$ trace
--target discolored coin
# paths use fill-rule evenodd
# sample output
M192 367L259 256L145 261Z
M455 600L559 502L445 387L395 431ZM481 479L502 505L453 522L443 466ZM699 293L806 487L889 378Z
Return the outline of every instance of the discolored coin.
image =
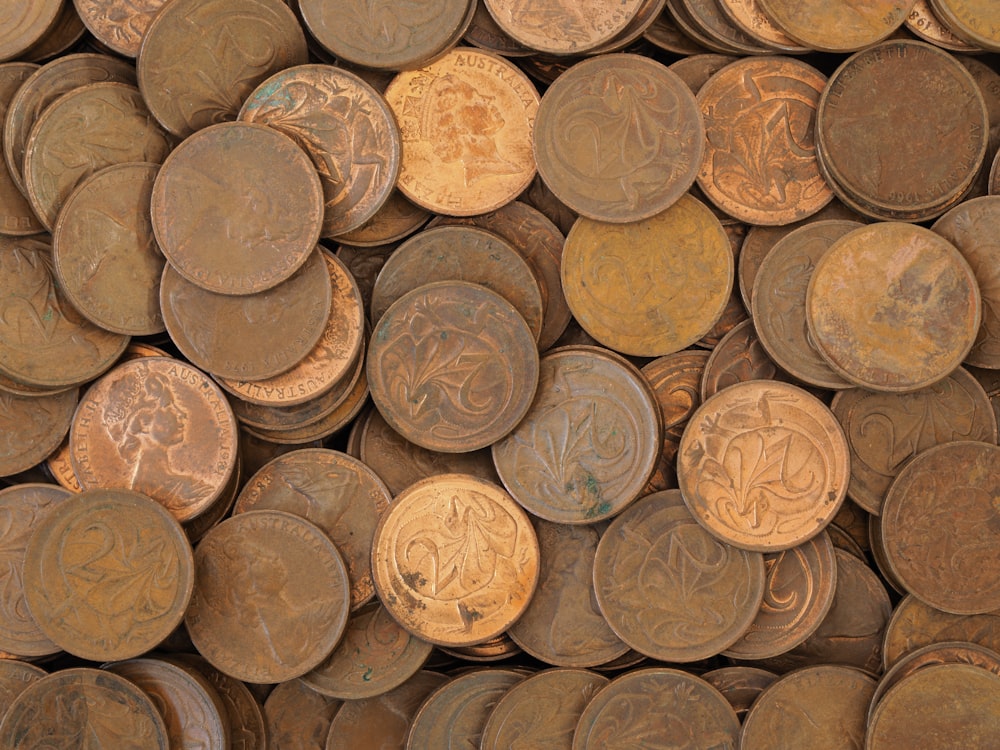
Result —
M845 496L849 471L849 451L840 425L822 402L796 386L779 382L753 381L731 386L705 401L691 418L679 445L678 475L681 492L694 517L715 536L744 549L767 552L793 548L817 534L837 512Z
M594 523L615 515L636 499L655 469L661 450L661 414L651 387L639 371L618 355L597 347L576 346L553 349L542 358L536 396L526 416L508 436L491 447L499 476L512 496L535 516L558 523Z
M59 0L46 0L25 4L13 0L9 0L0 7L0 60L5 61L19 57L40 41L56 21L63 3Z
M794 41L764 13L758 0L721 0L718 4L721 11L732 24L749 37L758 45L787 54L803 54L810 50Z
M943 612L923 602L912 595L905 595L895 608L885 630L883 654L883 667L887 672L905 656L931 644L955 641L969 642L984 646L993 651L1000 651L1000 611L973 615L957 615Z
M61 648L82 658L98 661L132 658L149 650L165 639L181 621L194 585L191 548L178 522L161 506L141 493L115 489L98 489L76 495L71 502L55 506L36 527L25 549L24 568L25 595L29 610L42 632Z
M578 55L606 45L624 32L643 4L640 0L627 0L613 5L589 0L585 2L568 4L560 0L546 0L531 2L527 0L486 0L485 5L499 26L514 39L533 50L552 55Z
M197 583L185 616L188 633L200 653L221 672L250 683L274 683L300 676L320 664L337 644L346 626L350 597L348 572L334 544L317 526L298 516L275 510L263 510L232 516L209 531L196 548L195 563Z
M980 325L981 297L973 271L952 243L919 226L895 222L882 222L856 229L836 241L817 264L809 284L806 302L808 330L821 356L845 379L871 390L899 392L913 391L943 379L959 365L974 343Z
M736 325L729 333L724 336L712 351L705 364L700 387L700 396L703 401L720 391L735 384L755 380L774 380L790 382L792 377L783 372L770 358L761 343L755 329L753 321L749 319Z
M311 689L298 678L277 684L267 697L263 707L268 733L268 748L275 750L324 750L332 719L343 705L342 701L330 698Z
M508 57L522 57L531 55L534 51L510 37L495 21L484 3L473 3L476 7L470 24L464 36L464 41L483 50Z
M539 173L552 192L575 212L599 221L622 223L653 217L677 201L694 182L704 150L704 124L693 95L678 75L651 59L628 54L601 55L576 64L548 88L540 106L533 138Z
M87 29L100 43L119 55L131 58L137 57L143 37L152 20L167 0L73 0L73 5Z
M563 289L572 315L592 337L615 351L638 356L659 356L682 350L705 336L721 316L733 287L734 259L725 230L704 204L691 196L681 196L674 204L654 216L624 224L613 224L581 217L567 236L561 263Z
M765 689L778 678L775 674L758 668L739 666L718 668L702 674L701 678L720 691L735 710L739 719L743 721L747 712L761 693Z
M522 614L535 589L539 574L538 542L527 516L501 487L467 475L448 474L419 481L398 495L384 514L375 533L372 558L373 577L379 597L392 616L410 632L427 641L444 646L458 646L479 644L502 633Z
M378 323L368 348L367 375L373 401L391 427L410 441L427 449L445 452L464 452L486 447L511 432L529 410L538 382L538 362L535 338L513 305L485 287L462 281L440 281L412 290L392 304Z
M75 388L61 393L44 396L21 396L9 393L0 393L0 434L4 437L0 442L0 477L7 477L29 469L54 452L67 434L78 402L78 392Z
M398 189L394 189L379 210L367 221L357 228L337 236L337 241L346 245L361 247L374 247L387 243L397 242L416 231L430 218L430 213L407 199Z
M995 52L1000 51L1000 10L987 0L931 0L931 6L948 28L961 38L978 47Z
M789 0L758 0L762 10L781 29L791 38L803 45L817 51L843 53L868 47L886 38L902 24L916 0L874 0L870 2L860 3L850 0L808 0L804 2L793 2Z
M956 36L950 28L944 25L934 10L929 0L916 0L904 23L907 29L920 39L951 51L969 53L977 51L979 48Z
M8 236L19 236L35 234L44 231L44 227L39 222L26 198L22 193L9 167L5 163L0 165L0 234ZM30 63L7 63L0 66L0 120L5 119L11 103L24 82L37 71L38 66Z
M29 686L48 674L42 668L28 663L8 658L0 659L0 716L6 715L15 698Z

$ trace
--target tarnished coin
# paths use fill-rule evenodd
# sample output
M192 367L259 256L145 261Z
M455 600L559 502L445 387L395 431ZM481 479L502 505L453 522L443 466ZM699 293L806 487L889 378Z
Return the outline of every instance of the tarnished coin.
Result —
M822 402L796 386L779 382L753 381L730 386L704 402L692 418L682 437L678 455L678 479L683 498L697 520L715 536L741 548L767 552L795 547L818 533L836 513L845 497L849 472L849 449L838 421Z
M10 476L29 469L42 461L56 449L68 432L78 400L78 390L73 389L47 396L21 396L9 393L0 393L0 434L3 438L0 442L0 477Z
M263 706L268 732L268 748L275 750L324 750L332 719L343 705L342 701L327 697L306 686L301 679L294 679L277 684L269 694Z
M46 0L25 4L12 0L7 0L0 9L0 60L5 61L19 57L40 41L56 21L63 4L60 0Z
M157 646L179 625L191 596L194 578L191 548L178 522L161 506L141 493L115 489L98 489L76 495L71 502L55 506L36 527L25 550L24 573L25 594L29 610L42 632L60 647L77 656L95 661L133 658Z
M8 236L20 236L40 233L45 230L35 215L33 210L20 189L9 167L5 163L0 165L0 234ZM0 65L0 121L5 119L11 103L24 82L37 71L38 66L31 63L10 63Z
M974 615L957 615L943 612L923 602L912 595L906 595L895 608L885 630L883 654L883 667L887 672L906 655L931 644L955 641L971 642L995 651L1000 650L1000 611Z
M346 625L350 599L348 571L333 543L317 526L295 515L275 510L263 510L236 515L210 530L200 542L194 555L197 583L185 616L188 633L200 653L214 666L226 674L250 683L275 683L303 675L321 663L339 641Z
M35 665L9 658L0 659L0 716L5 716L14 699L30 685L47 675L46 671Z
M729 21L742 32L747 35L758 45L764 46L775 51L790 54L805 54L809 49L794 41L764 13L758 0L720 0L719 8Z
M70 668L47 676L30 685L12 703L0 725L0 746L14 750L27 750L46 746L64 748L79 746L82 737L97 747L113 747L117 750L167 750L170 746L166 727L151 698L138 687L126 679L102 670L87 668Z
M514 39L533 50L552 55L579 55L612 42L618 35L624 32L643 4L640 0L628 0L615 4L590 1L569 6L557 0L530 1L526 0L486 0L485 5L499 26Z
M931 6L951 31L968 42L989 51L1000 52L1000 10L988 0L931 0Z
M770 358L760 341L755 329L753 321L748 319L737 325L723 337L713 350L705 364L700 387L700 396L703 401L720 391L735 384L755 380L774 380L791 382L792 378L779 368Z
M454 647L438 647L438 651L445 655L453 658L475 663L485 663L499 661L521 654L521 648L505 633L481 643L468 646Z
M595 556L593 577L597 601L612 630L634 650L664 662L693 662L718 654L733 644L752 624L761 606L765 580L763 555L736 548L715 538L694 520L676 489L643 497L617 517L602 536Z
M713 75L724 67L738 60L734 55L712 54L694 54L680 58L675 62L668 66L670 70L678 75L696 96L700 89Z
M386 201L373 217L354 230L338 235L337 241L346 245L361 247L374 247L387 243L397 242L416 231L430 218L430 213L407 199L399 190L395 189L390 194Z
M904 392L923 388L944 378L960 364L976 340L981 318L981 295L973 271L954 245L931 231L915 225L896 222L880 222L854 230L834 242L815 267L807 289L806 310L809 333L820 355L845 379L870 390Z
M758 0L762 10L782 30L792 39L814 50L826 52L849 52L867 47L886 38L902 24L916 0L873 0L859 4L853 0L808 0L804 2L793 2L789 0Z
M592 523L612 517L637 498L654 471L661 449L661 414L651 387L639 371L618 355L597 347L578 346L553 349L541 359L537 394L526 416L508 436L491 447L499 477L515 499L535 516L558 523Z
M668 0L666 4L666 8L643 34L643 41L648 42L657 48L678 55L694 55L706 53L708 50L681 30L675 19Z
M907 29L919 38L943 48L951 51L969 53L979 51L978 47L955 35L951 28L943 24L931 4L930 0L916 0L904 23Z
M137 61L137 74L139 86L153 116L171 133L183 137L214 123L235 119L242 104L257 85L279 70L308 62L305 34L291 9L280 0L178 0L162 8L144 34ZM267 183L266 176L257 188Z
M599 221L622 223L653 217L674 203L692 186L701 163L705 133L703 121L692 92L676 74L651 59L635 55L618 54L599 56L576 64L548 88L540 106L533 138L539 173L555 195L577 213Z
M143 37L152 20L167 0L89 0L73 0L73 4L87 30L103 45L120 55L132 58L137 57Z
M419 287L401 297L382 315L369 344L366 373L373 401L391 427L410 441L428 449L446 452L465 452L485 447L509 434L529 410L538 382L538 360L535 338L512 304L483 286L461 281L441 281Z
M727 699L734 709L742 723L747 712L762 692L777 679L777 675L762 669L741 666L723 667L701 674L701 678L717 689Z
M621 353L648 357L676 353L706 335L722 314L733 288L734 259L725 230L704 204L690 196L681 196L674 204L654 216L625 224L613 224L581 217L567 236L561 263L562 286L570 309L581 326L599 342Z
M501 487L467 475L451 474L421 480L397 496L379 523L373 544L372 566L375 585L383 604L400 624L422 639L444 646L472 645L493 638L506 630L523 612L536 587L539 574L539 544L527 516Z

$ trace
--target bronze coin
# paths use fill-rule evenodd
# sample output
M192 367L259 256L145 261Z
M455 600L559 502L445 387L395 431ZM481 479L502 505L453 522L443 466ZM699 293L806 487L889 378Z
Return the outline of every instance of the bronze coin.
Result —
M916 0L874 0L870 2L858 3L851 0L807 0L803 2L793 2L789 0L758 0L762 10L786 35L803 45L818 51L838 53L849 52L871 46L892 34L903 22Z
M448 474L419 481L398 495L381 519L373 541L372 566L376 590L391 615L410 632L427 641L444 646L459 646L479 644L504 632L523 613L535 589L539 574L539 551L537 539L526 514L502 488L468 475Z
M764 595L765 569L762 554L739 549L716 539L693 519L676 489L644 497L618 515L601 538L594 562L594 587L599 608L616 634L636 651L664 662L693 662L719 654L736 642L755 620Z
M730 22L757 44L785 54L801 54L811 51L793 40L763 12L758 0L720 0L719 5L722 12Z
M205 374L178 359L145 357L123 363L96 382L86 393L75 413L70 438L71 461L77 478L85 489L112 487L135 490L155 499L181 521L187 521L202 513L220 496L233 470L237 455L237 436L235 420L223 394Z
M760 341L752 320L748 319L737 325L723 337L713 350L705 364L700 387L700 396L703 401L720 391L738 383L756 380L775 380L789 382L793 379L781 370L770 358Z
M350 587L346 568L334 544L317 526L295 515L275 510L262 510L232 516L206 533L195 551L196 586L184 619L189 633L199 652L221 672L249 683L274 683L301 676L321 663L339 641L346 625L350 599Z
M12 659L0 659L0 716L6 715L15 698L29 686L48 674L42 668L28 663Z
M343 705L341 701L327 697L309 688L300 678L282 682L274 687L263 706L268 732L267 748L274 750L324 750L332 719Z
M137 59L137 74L139 86L154 117L171 133L183 137L212 124L235 119L242 104L257 85L279 70L307 62L307 47L304 33L291 9L280 0L180 0L163 7L146 29ZM255 185L258 189L269 181L265 179Z
M787 675L772 683L760 696L746 716L739 738L741 750L758 750L794 747L820 747L831 750L855 750L864 746L867 708L876 688L876 681L859 669L845 666L825 665L803 669Z
M449 648L440 646L436 650L446 656L474 663L485 663L498 661L519 655L522 651L506 632L479 644ZM429 661L433 661L434 651Z
M601 54L621 51L639 44L644 33L664 11L666 0L641 0L637 10L631 17L622 30L607 42L589 51L589 55Z
M987 0L931 0L932 7L949 29L964 40L981 48L995 52L1000 51L1000 14L997 7Z
M681 0L678 4L683 7L692 24L698 27L699 32L711 40L716 47L747 55L759 55L774 51L773 48L747 34L724 13L719 0Z
M15 2L5 3L0 13L0 52L0 62L19 57L42 39L58 18L63 3L59 0L42 0L25 5Z
M81 20L88 30L100 43L116 53L131 58L137 57L143 37L153 19L167 0L77 0L73 0L73 4Z
M651 217L626 224L613 224L581 217L566 238L561 267L563 290L574 317L592 337L617 352L639 356L660 356L682 350L707 334L723 313L733 287L734 259L725 230L704 204L691 196L681 196L673 205Z
M459 281L440 281L412 290L393 303L379 321L368 348L367 375L373 401L391 427L410 441L427 449L445 452L465 452L485 447L509 434L529 410L538 382L538 358L534 336L516 309L501 296L480 285Z
M764 689L777 679L777 675L762 669L740 666L718 668L702 674L701 678L720 691L733 707L742 723L747 712Z
M642 5L641 0L626 0L612 5L593 1L568 5L558 0L531 1L525 0L486 0L485 5L499 26L511 37L532 50L553 55L578 55L606 45L620 35L639 12Z
M935 445L958 440L972 440L997 443L996 415L982 386L964 368L960 367L945 378L930 386L908 393L879 393L858 388L844 391L836 395L830 407L843 427L851 452L851 476L847 495L869 513L880 514L886 492L901 468L915 456Z
M46 61L69 50L79 43L87 31L77 13L73 3L63 1L54 23L46 32L40 40L23 53L23 57L26 61L37 63Z
M303 65L281 71L260 84L243 104L238 120L266 125L290 137L308 154L319 175L323 191L324 209L321 236L332 237L357 228L372 217L385 202L395 185L399 170L401 146L398 127L385 100L376 90L352 73L326 65Z
M978 51L978 47L967 42L953 32L950 27L946 26L935 12L929 0L916 0L904 23L906 27L912 34L925 41L954 52L972 53Z
M555 224L564 235L569 232L579 215L557 198L547 186L540 176L536 174L532 181L518 199L523 201L544 214L547 218Z
M845 379L871 390L905 392L925 387L947 376L961 363L975 341L981 318L980 292L973 271L955 247L938 235L922 227L896 222L881 222L853 230L835 242L817 264L809 283L806 302L808 330L821 356Z
M518 42L501 29L490 13L485 3L473 3L476 7L470 24L463 38L468 43L483 50L508 57L520 57L532 55L534 51Z
M796 386L779 382L753 381L731 386L705 401L691 418L680 443L678 455L678 479L684 499L696 519L718 538L745 549L766 552L793 548L817 534L836 513L845 497L849 472L849 449L838 421L822 402Z
M336 256L348 270L354 279L359 290L362 301L362 308L367 319L371 304L371 295L377 275L389 257L400 244L392 241L391 243L364 247L345 244L338 244L336 251Z
M24 562L24 585L28 608L44 635L73 655L96 661L134 658L161 643L180 622L191 596L194 576L191 548L178 522L161 506L143 494L127 490L99 489L75 495L73 502L57 505L41 520L27 544Z
M895 608L885 630L883 654L883 666L887 672L906 655L930 644L954 641L972 642L995 651L1000 650L1000 611L974 615L957 615L943 612L923 602L911 595L906 595Z
M21 191L9 167L4 162L0 167L0 234L8 236L20 236L40 233L45 229L38 220L26 198ZM24 82L38 70L38 66L30 63L7 63L0 66L0 120L5 119L11 103Z
M1000 422L1000 371L994 370L987 370L969 366L968 370L984 388L991 403L999 424Z
M3 436L0 446L0 477L7 477L29 469L42 461L56 449L68 432L78 400L78 391L74 389L47 396L20 396L8 393L0 393L0 432Z
M594 523L614 516L635 500L652 475L661 451L662 430L660 410L648 381L626 360L606 350L594 347L564 347L552 350L542 358L536 396L526 416L508 436L491 447L499 476L514 498L534 515L556 523Z
M197 543L208 531L220 522L223 518L228 516L235 502L238 492L245 478L241 454L238 451L236 465L228 482L221 494L204 513L187 522L182 523L182 527L193 545Z
M14 750L46 747L71 747L82 738L98 747L113 747L117 750L166 750L170 747L166 727L151 698L138 687L124 678L102 670L87 668L71 668L46 676L26 688L12 703L0 725L0 746Z
M693 185L704 150L705 127L693 95L678 75L651 59L635 55L617 54L599 56L576 64L547 89L539 109L533 140L540 175L555 195L577 213L599 221L622 223L653 217L677 201Z
M697 55L707 52L706 48L691 38L681 30L676 22L670 7L670 0L667 1L665 11L660 14L643 34L643 41L648 42L657 48L678 55Z
M722 695L705 681L690 674L669 668L645 668L626 673L614 679L596 694L583 711L573 738L572 750L639 747L651 737L658 738L663 745L687 743L696 747L735 747L740 726L734 710Z
M397 242L416 231L430 218L430 213L407 199L397 188L392 191L386 201L372 218L354 230L338 235L337 241L347 245L362 247L373 247L386 243Z
M874 563L874 568L889 588L897 594L901 595L907 593L907 589L901 582L894 568L890 565L881 523L879 516L869 515L868 520L871 558Z
M187 359L213 375L238 380L262 380L288 371L308 355L324 332L332 300L332 287L326 265L319 251L312 251L302 267L287 280L263 292L237 296L212 292L186 280L169 263L165 266L160 288L161 308L170 337Z
M249 479L237 498L234 515L255 510L280 510L297 515L315 524L327 534L337 547L347 567L351 593L351 609L355 610L374 596L371 572L372 541L376 525L393 498L382 481L366 464L342 452L328 449L302 449L279 456L263 467Z
M724 67L738 60L735 56L719 54L693 54L681 58L667 67L677 74L691 90L693 94L697 95L698 91L713 75Z

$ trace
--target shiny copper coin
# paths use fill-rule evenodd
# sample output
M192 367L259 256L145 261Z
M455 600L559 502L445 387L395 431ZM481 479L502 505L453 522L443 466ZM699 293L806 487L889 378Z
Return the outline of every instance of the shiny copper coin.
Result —
M694 182L704 150L704 124L691 91L676 74L650 59L633 55L604 55L576 64L548 88L540 106L533 138L539 173L555 195L577 213L599 221L622 223L653 217L677 201Z
M323 191L324 209L321 236L331 237L357 228L373 216L385 202L395 185L399 170L401 148L398 127L384 98L356 75L331 66L314 64L293 67L272 75L250 94L240 110L239 120L266 125L290 137L308 154L319 175Z
M659 356L682 350L707 334L722 314L732 290L735 264L728 239L721 225L704 204L689 196L684 196L655 216L626 224L612 224L580 217L567 237L560 268L566 300L576 320L599 342L619 352L640 356Z
M678 479L684 498L696 519L717 537L744 549L768 552L795 547L817 534L836 513L845 496L849 469L849 451L840 425L824 404L800 388L780 382L753 381L728 387L703 403L690 421L681 441L678 457Z
M997 7L986 0L931 0L932 7L942 20L955 34L978 47L995 52L1000 51L1000 14Z
M740 666L718 668L702 674L701 678L717 689L727 699L734 709L742 723L747 712L764 689L777 679L777 675L762 669Z
M538 383L538 361L535 339L524 320L510 303L485 287L461 281L444 281L422 286L402 296L387 310L377 325L368 349L367 376L374 402L391 427L412 442L429 449L446 452L464 452L486 447L510 433L527 413Z
M4 436L0 443L0 477L10 476L26 470L42 461L56 449L68 432L78 400L78 390L72 389L64 392L46 396L20 396L8 393L0 393L0 435Z
M35 215L33 210L18 186L9 167L5 163L0 165L0 234L8 236L20 236L40 233L45 230ZM0 66L0 119L5 119L11 103L16 94L25 81L38 70L38 66L30 63L9 63Z
M6 715L15 698L29 686L48 674L40 667L24 662L9 658L0 660L0 716Z
M594 562L594 586L599 607L617 636L641 653L664 662L693 662L716 655L731 646L753 623L764 595L765 569L762 554L739 549L716 539L693 519L676 489L644 497L618 515L601 538Z
M911 595L906 595L895 608L885 630L883 654L883 666L887 672L905 656L927 645L953 641L971 642L995 651L1000 650L1000 611L974 615L957 615L943 612L923 602Z
M654 471L661 449L661 414L651 387L639 371L618 355L596 347L565 347L552 350L542 358L537 393L528 413L511 434L491 447L499 476L518 503L540 518L559 523L592 523L612 517L637 498Z
M525 0L486 0L485 5L500 27L514 39L533 50L554 55L578 55L607 44L624 31L641 6L641 0L627 0L613 5L592 0L578 4L567 5L557 0L545 0L541 2Z
M789 0L758 0L761 8L790 38L814 50L826 52L849 52L867 47L886 38L902 24L916 0L877 0L860 4L849 0L811 0L796 3Z
M57 20L62 4L59 0L42 0L36 3L23 4L12 0L7 0L0 9L0 48L0 60L6 61L19 57L42 39L49 29Z
M142 494L126 490L100 489L80 494L71 502L58 505L42 519L30 539L25 552L24 577L26 600L33 617L44 634L63 649L82 658L99 661L133 658L158 645L180 623L192 592L194 577L191 548L178 523L163 507Z
M949 27L944 25L934 10L929 0L917 0L904 22L907 29L918 38L951 51L969 53L978 51L978 47L957 36Z
M838 375L869 390L903 392L915 390L941 380L957 367L972 347L981 323L981 295L972 269L953 245L931 231L909 224L884 221L854 230L835 242L814 268L807 292L806 305L808 330L820 354Z
M531 137L539 99L535 88L522 72L502 58L472 48L459 48L420 69L399 74L385 91L385 97L399 122L403 143L403 154L398 187L408 199L425 209L446 215L467 216L492 211L509 202L528 186L535 173L535 159L531 149Z
M776 380L791 382L792 378L779 368L770 358L760 341L752 320L746 320L733 328L714 348L705 364L700 387L700 396L703 401L721 390L736 384L753 380Z
M236 515L210 530L200 542L195 555L197 583L184 619L189 633L200 653L220 671L248 683L274 683L300 676L320 664L338 642L346 626L350 597L348 572L335 546L317 526L295 515L275 510L263 510Z
M596 694L583 711L573 738L572 750L595 750L599 748L638 747L650 737L659 738L662 743L686 743L704 747L735 747L740 725L735 713L724 697L706 682L690 674L669 668L646 668L627 673L615 679Z
M354 230L339 235L336 239L343 244L360 247L373 247L386 243L397 242L416 231L430 218L430 213L409 201L398 189L392 191L386 201L373 217Z
M323 750L332 719L342 706L342 701L327 697L306 686L301 679L294 679L277 684L269 694L263 707L268 731L268 748L275 750Z
M47 676L30 685L12 703L0 725L0 746L14 750L45 747L62 748L78 747L80 737L98 747L114 747L118 750L166 750L170 747L166 727L152 699L138 687L126 679L102 670L87 668L70 668Z
M468 475L450 474L421 480L397 496L376 529L372 557L373 576L380 598L393 617L412 633L425 640L445 646L473 645L494 637L506 630L523 612L536 587L539 574L538 542L527 516L500 487Z
M181 0L162 8L145 32L137 60L137 73L140 88L154 117L171 133L183 137L214 123L235 119L242 103L258 84L279 70L308 61L305 36L290 8L278 0Z
M132 58L137 57L143 37L152 20L167 0L89 0L72 0L76 10L87 29L99 42L118 54Z

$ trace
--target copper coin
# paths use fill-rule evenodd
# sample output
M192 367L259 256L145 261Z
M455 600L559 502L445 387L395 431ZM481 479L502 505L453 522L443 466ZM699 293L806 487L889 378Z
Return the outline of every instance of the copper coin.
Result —
M535 159L531 149L531 136L539 99L536 90L524 74L503 58L469 48L458 48L418 70L399 73L384 93L399 123L404 147L398 187L408 199L428 210L447 215L466 216L490 212L509 202L528 186L535 173Z
M879 393L861 389L842 391L834 399L830 407L843 427L851 452L851 477L847 494L869 513L880 514L884 498L892 481L907 462L920 453L935 445L958 440L972 440L997 443L996 417L983 387L961 366L938 383L909 393Z
M592 1L568 5L558 0L546 0L542 2L523 0L486 0L485 5L499 26L515 40L535 51L555 55L578 55L607 44L624 31L633 18L637 15L642 4L641 0L626 0L615 5Z
M476 7L470 24L464 36L464 41L481 49L508 57L521 57L533 54L533 50L516 41L500 28L488 10L485 3L473 3Z
M758 0L720 0L719 5L722 12L730 22L759 45L788 54L804 54L810 50L794 41L764 13Z
M814 50L826 52L849 52L867 47L886 38L902 24L916 0L875 0L871 2L859 3L849 0L808 0L804 2L792 2L788 0L758 0L762 10L792 39Z
M29 538L46 514L70 497L71 493L61 487L38 483L27 483L12 486L0 491L0 524L4 530L0 543L0 551L7 571L3 597L0 601L0 650L24 657L44 656L56 653L61 649L43 634L29 612L25 598L23 570L25 550Z
M272 683L303 675L321 663L337 644L346 626L350 597L348 572L334 544L317 526L295 515L275 510L263 510L236 515L210 530L200 542L194 555L197 583L184 619L189 633L199 652L220 671L245 682Z
M277 73L259 85L244 102L239 115L241 121L266 125L290 137L308 154L319 175L323 191L324 209L321 236L331 237L357 228L373 216L385 202L396 183L400 161L400 139L397 125L384 98L356 75L330 66L313 64L293 67Z
M599 607L617 636L641 653L664 662L692 662L715 655L730 647L753 623L764 596L765 572L762 554L738 549L713 537L692 518L676 489L643 497L618 516L601 538L594 563L594 586Z
M262 468L249 479L237 498L234 515L255 510L280 510L300 516L314 523L327 534L337 547L347 567L351 591L351 609L355 610L374 595L370 564L374 530L392 498L384 483L368 466L342 452L325 449L303 449L279 456Z
M183 523L182 527L193 545L197 543L206 533L223 519L228 516L235 502L238 491L244 481L243 460L238 452L236 465L228 482L220 495L205 512L191 520Z
M767 54L775 49L748 34L734 22L723 10L719 0L681 0L678 4L682 6L693 24L718 47L733 51L740 54L753 55Z
M685 34L679 27L670 11L670 1L668 0L666 10L660 14L643 34L643 41L648 42L659 49L679 55L692 55L703 54L708 50Z
M806 318L806 301L808 285L816 265L832 244L846 233L863 226L856 221L815 221L797 229L778 241L768 253L758 267L751 296L751 313L759 339L771 358L782 368L803 382L826 389L842 389L852 387L850 383L833 371L816 349L809 336Z
M866 711L876 687L876 681L859 669L845 666L827 665L802 669L785 676L773 683L763 692L747 715L740 733L740 749L749 750L776 749L790 747L820 747L832 750L854 750L863 746L866 726Z
M348 245L360 247L373 247L386 243L396 242L418 230L430 217L430 213L407 199L397 188L392 191L386 201L373 217L354 230L338 235L337 241Z
M46 32L40 40L23 53L23 58L27 61L37 63L46 61L53 57L64 53L80 42L87 31L79 17L72 2L62 2L54 23Z
M494 462L501 479L514 498L534 515L556 523L594 523L614 516L635 500L652 475L661 451L662 429L660 411L650 385L636 368L619 356L597 347L565 347L552 350L541 359L537 394L527 414L510 435L492 446Z
M171 133L183 137L214 123L235 119L242 103L258 84L281 69L307 63L306 37L290 8L278 0L180 0L162 8L145 32L137 60L137 74L140 88L154 117Z
M29 686L48 674L42 668L28 663L12 659L0 659L0 716L6 715L15 698Z
M68 432L78 400L78 391L74 389L48 396L20 396L8 393L0 393L0 434L4 437L0 443L0 477L10 476L26 470L42 461L55 450Z
M41 40L57 19L62 5L61 0L41 0L40 2L23 5L18 2L6 2L0 12L0 29L4 29L0 36L0 60L6 61L20 56Z
M972 269L953 245L931 231L908 223L881 222L854 230L835 242L815 267L807 292L806 307L809 332L820 354L837 373L853 383L872 390L903 392L915 390L941 380L957 367L971 349L979 329L981 314L980 292Z
M223 394L205 374L178 359L147 357L125 362L100 379L87 392L75 414L70 439L71 458L75 474L85 490L106 487L128 488L148 495L169 510L179 521L187 521L204 512L221 494L235 466L237 437L235 421Z
M539 110L533 141L540 175L555 195L579 214L600 221L622 223L653 217L677 201L694 182L704 150L704 124L693 95L678 75L651 59L634 55L602 55L576 64L547 89Z
M620 747L639 747L651 737L657 738L664 745L687 743L696 747L735 747L740 725L735 713L724 697L706 682L690 674L669 668L647 668L633 671L617 677L595 695L581 714L573 739L572 750Z
M19 188L9 167L5 163L0 165L0 234L8 236L18 236L36 234L45 230L39 222L26 198ZM0 119L6 118L9 106L25 81L37 71L38 66L30 63L9 63L0 66Z
M323 750L332 720L342 705L342 701L327 697L309 688L299 678L279 683L270 693L263 707L268 731L268 748L275 750Z
M984 49L995 52L1000 51L1000 17L997 8L987 0L931 0L932 6L941 19L954 33L968 42Z
M501 487L467 475L447 474L419 481L398 495L381 519L373 541L372 566L376 590L391 615L410 632L427 641L444 646L458 646L478 644L502 633L522 614L535 589L539 574L538 542L527 516Z
M629 648L611 628L598 606L594 590L593 573L600 535L594 525L585 526L560 524L534 519L533 523L540 548L540 575L537 588L523 615L508 629L508 636L528 654L548 664L565 667L592 667L609 662L625 654Z
M994 370L987 370L969 366L968 370L984 388L991 403L999 424L1000 422L1000 371Z
M186 280L169 263L165 266L160 288L161 309L168 332L179 350L194 364L214 375L237 380L262 380L288 371L308 355L324 332L332 300L332 287L326 265L319 251L313 251L308 257L304 265L287 280L263 292L239 296L214 293Z
M735 384L755 380L779 380L789 382L793 379L781 370L770 358L760 341L752 320L746 320L734 327L715 347L705 364L700 387L700 396L703 401L720 391Z
M727 699L734 709L742 723L747 712L765 688L777 679L777 675L762 669L740 666L718 668L702 674L701 678L717 689Z
M951 51L969 53L977 51L978 47L967 42L953 32L950 27L946 26L935 12L929 0L916 0L904 23L907 29L918 38Z
M681 58L670 65L669 69L680 77L696 96L700 89L713 75L724 67L738 60L735 56L719 54L693 54Z
M12 703L0 725L0 746L14 750L46 747L71 747L83 738L97 747L113 747L117 750L166 750L170 747L166 727L151 698L138 687L126 679L102 670L87 668L70 668L47 676L30 685Z
M731 386L705 401L691 419L679 445L678 476L683 497L695 518L715 536L744 549L767 552L793 548L817 534L836 513L845 496L849 471L849 450L839 423L823 403L796 386L778 382L752 381Z
M338 244L336 251L336 256L352 275L360 292L364 314L367 319L371 304L371 294L377 275L389 257L400 244L395 242L364 247L345 244Z
M436 650L446 656L474 663L485 663L499 661L521 654L521 650L506 632L481 643L468 646L462 646L449 648L440 646ZM429 662L433 661L434 651Z
M137 57L143 37L152 20L167 0L72 0L76 10L87 29L99 42L118 54L132 58Z
M538 174L521 195L519 199L541 212L551 221L555 224L564 235L568 232L579 215L567 206L555 196Z
M974 615L957 615L943 612L923 602L911 595L906 595L895 608L885 630L883 654L883 665L887 672L906 655L930 644L954 641L970 642L984 646L994 651L1000 650L1000 611Z
M27 544L24 565L25 596L31 613L44 634L63 649L82 658L98 661L132 658L158 645L181 621L194 584L191 548L178 523L164 508L142 494L126 490L100 489L79 494L71 502L58 505L41 520Z
M890 590L900 595L907 593L907 589L901 582L894 568L890 565L886 547L886 541L882 530L881 519L874 515L869 515L869 534L871 558L874 563L874 568Z
M512 686L496 703L483 728L480 743L481 750L505 750L518 747L531 747L540 750L569 750L579 716L595 694L609 683L607 678L585 669L546 669Z
M599 342L617 351L638 356L659 356L679 351L706 335L722 314L733 288L734 260L728 239L721 225L703 203L689 196L682 196L673 205L654 216L626 224L612 224L583 217L577 220L567 237L560 268L566 300L576 320Z
M854 540L856 544L864 550L870 550L869 529L869 514L849 497L842 505L832 523L836 524Z
M464 452L486 447L510 433L528 411L538 383L538 360L535 339L522 317L509 302L483 286L461 281L440 281L412 290L392 304L378 323L368 349L367 374L372 399L390 426L410 441L433 451Z

